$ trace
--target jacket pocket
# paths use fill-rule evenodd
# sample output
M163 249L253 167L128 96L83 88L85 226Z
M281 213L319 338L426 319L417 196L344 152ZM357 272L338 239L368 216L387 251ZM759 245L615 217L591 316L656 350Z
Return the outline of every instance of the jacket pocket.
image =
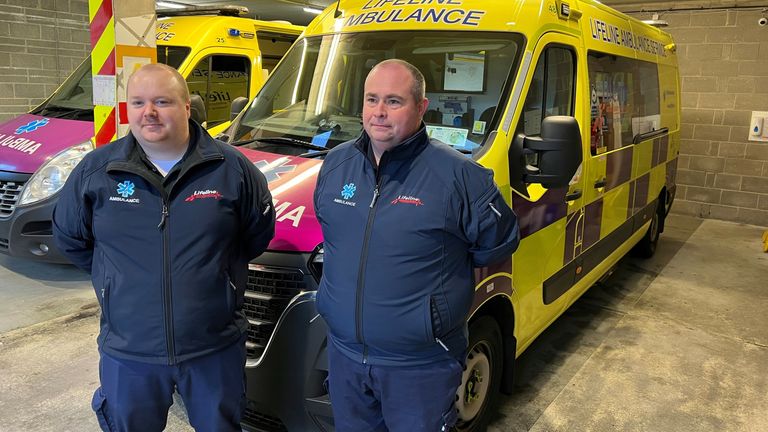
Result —
M432 331L435 338L439 338L443 336L451 329L450 314L447 303L444 296L440 295L430 296L430 314Z
M430 311L432 332L435 337L440 337L443 333L443 322L436 304L435 296L430 296Z
M109 324L110 322L110 294L112 282L112 278L105 274L104 280L101 291L101 300L102 314L105 320Z
M425 324L425 341L434 343L436 338L435 327L433 318L432 313L432 296L427 296L424 302L423 313Z

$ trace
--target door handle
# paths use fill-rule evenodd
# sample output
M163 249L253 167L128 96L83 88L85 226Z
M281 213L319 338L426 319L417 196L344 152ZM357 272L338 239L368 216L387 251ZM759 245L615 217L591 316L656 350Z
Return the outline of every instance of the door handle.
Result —
M602 188L606 186L607 182L606 178L603 178L603 179L596 181L594 185L595 188Z
M576 190L571 193L567 194L566 193L565 200L568 201L573 201L580 198L582 195L582 191L580 190Z

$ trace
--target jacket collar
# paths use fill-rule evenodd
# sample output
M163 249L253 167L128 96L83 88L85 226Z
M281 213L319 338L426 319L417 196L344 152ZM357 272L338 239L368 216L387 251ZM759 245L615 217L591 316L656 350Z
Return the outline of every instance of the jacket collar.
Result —
M426 125L422 122L420 129L411 136L398 145L385 152L387 156L388 160L407 160L415 157L428 145L429 138L426 132ZM363 130L358 138L355 142L354 146L361 152L376 166L369 135Z
M189 166L205 160L212 159L223 158L223 153L212 138L194 121L190 120L189 125L190 141L187 149L180 162L180 166ZM121 139L122 145L117 149L112 163L128 162L126 163L147 167L151 167L151 162L133 134L130 131L125 137Z

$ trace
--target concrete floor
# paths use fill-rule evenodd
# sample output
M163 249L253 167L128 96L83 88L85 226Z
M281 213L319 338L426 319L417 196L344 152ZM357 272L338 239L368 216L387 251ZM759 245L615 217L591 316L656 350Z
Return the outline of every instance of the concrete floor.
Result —
M516 393L501 398L497 415L489 432L532 431L768 431L768 319L764 316L768 310L768 254L761 253L760 227L671 215L654 259L625 258L611 277L588 292L529 348L518 361L519 371ZM35 264L0 256L0 432L65 431L98 431L88 402L97 382L97 353L94 347L99 313L86 275L70 267ZM174 407L169 417L168 431L188 431L181 408Z

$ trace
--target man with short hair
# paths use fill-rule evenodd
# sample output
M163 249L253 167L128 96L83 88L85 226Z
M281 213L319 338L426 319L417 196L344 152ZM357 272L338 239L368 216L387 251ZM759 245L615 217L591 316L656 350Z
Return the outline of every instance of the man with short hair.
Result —
M249 261L262 253L274 235L274 213L266 179L239 151L213 138L190 118L190 97L184 78L173 68L159 64L145 65L130 77L127 88L127 112L131 132L125 137L90 152L74 170L62 191L53 216L55 241L68 258L76 265L89 272L101 307L101 329L98 337L100 386L94 393L92 406L103 431L163 431L175 389L182 397L192 426L198 431L239 431L245 400L245 336L248 323L242 311Z
M520 239L515 216L494 184L493 173L443 143L429 139L422 117L428 106L423 75L409 63L395 59L381 62L372 69L364 84L363 131L358 139L339 145L328 153L319 174L314 204L324 235L324 270L317 297L317 309L328 324L329 390L337 432L381 431L410 432L448 430L457 421L454 404L461 377L467 342L467 319L474 293L473 268L510 258Z

